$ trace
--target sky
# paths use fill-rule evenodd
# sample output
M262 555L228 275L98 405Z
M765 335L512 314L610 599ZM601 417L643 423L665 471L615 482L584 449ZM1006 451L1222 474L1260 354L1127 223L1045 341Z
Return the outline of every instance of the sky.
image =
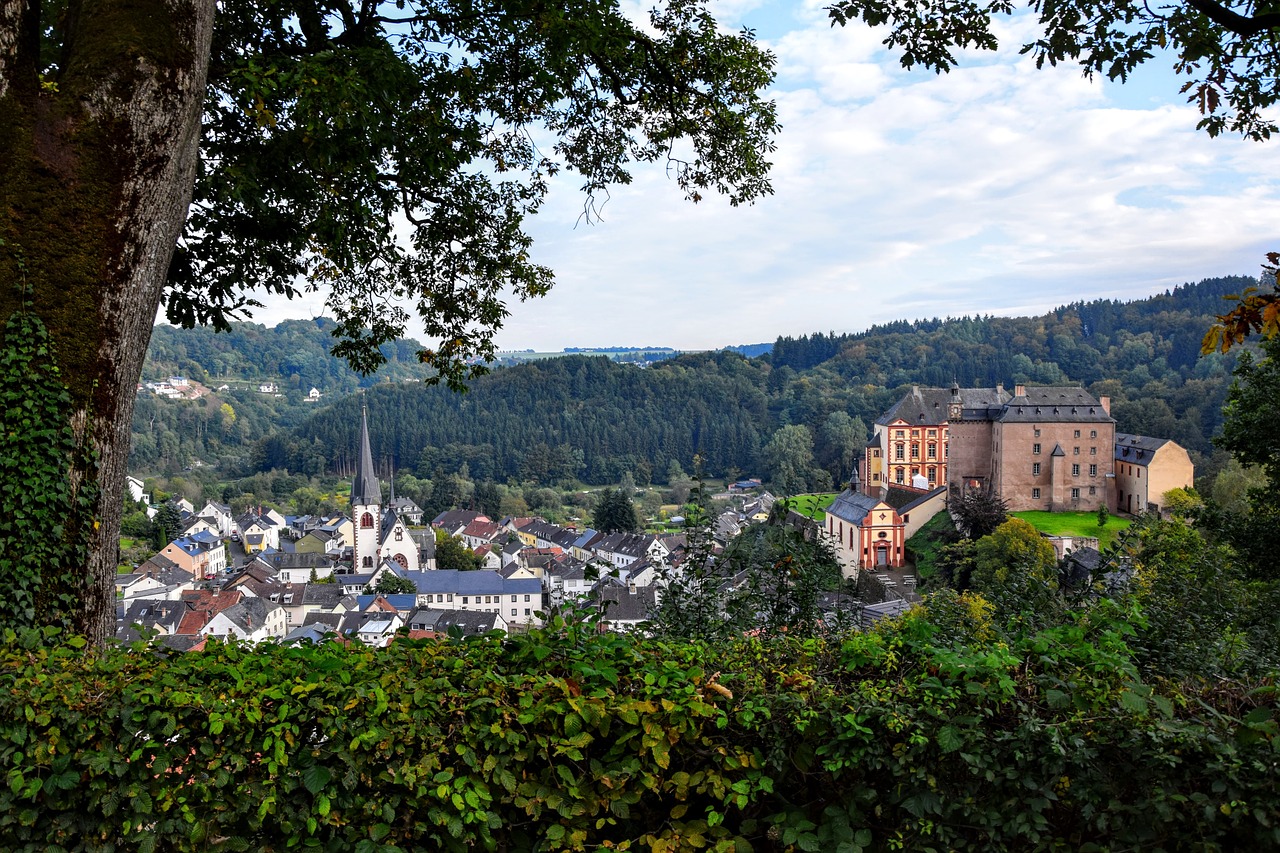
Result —
M1171 59L1156 59L1124 84L1084 79L1077 67L1037 68L1017 48L1034 36L1034 20L1003 20L999 53L968 53L949 75L907 70L880 43L885 34L859 25L832 29L822 2L722 0L711 7L729 28L750 27L779 60L773 90L782 126L773 158L773 195L737 209L718 196L689 204L660 164L637 168L632 185L613 188L599 223L583 224L576 175L558 178L548 202L532 223L534 260L554 269L557 283L548 297L510 305L511 313L497 339L499 349L553 351L566 347L664 346L693 351L819 332L852 332L893 320L984 314L1029 316L1070 302L1100 298L1139 299L1203 277L1258 273L1266 252L1280 249L1280 141L1256 143L1196 131L1197 114L1180 93ZM253 318L264 323L325 313L317 296L307 301L272 301ZM639 15L649 4L624 0Z

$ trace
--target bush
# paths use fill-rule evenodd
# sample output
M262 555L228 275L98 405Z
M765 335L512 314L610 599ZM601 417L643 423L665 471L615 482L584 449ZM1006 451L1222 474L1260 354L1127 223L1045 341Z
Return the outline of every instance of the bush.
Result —
M1184 696L1140 681L1125 643L1127 622L1103 613L1015 641L992 639L981 604L948 605L943 597L933 617L919 610L880 631L829 643L781 638L710 646L610 635L563 623L522 636L396 642L385 651L356 646L211 645L203 652L168 654L140 644L85 654L78 640L54 646L8 631L0 648L0 845L6 851L107 848L174 850L318 848L328 850L496 849L777 850L1189 848L1273 849L1280 844L1275 692L1270 681L1250 691L1224 682Z

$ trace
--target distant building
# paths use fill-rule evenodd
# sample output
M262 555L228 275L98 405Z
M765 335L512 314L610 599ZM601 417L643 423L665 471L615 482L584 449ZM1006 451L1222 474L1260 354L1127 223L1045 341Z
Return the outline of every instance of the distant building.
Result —
M1115 509L1132 514L1141 514L1148 511L1160 512L1164 494L1172 489L1192 487L1194 480L1194 466L1186 450L1171 440L1121 433L1115 435L1114 456L1116 497Z

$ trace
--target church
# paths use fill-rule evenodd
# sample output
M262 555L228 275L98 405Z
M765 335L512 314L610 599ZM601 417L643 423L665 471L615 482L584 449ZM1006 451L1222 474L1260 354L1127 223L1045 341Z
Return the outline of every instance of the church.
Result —
M351 488L351 516L353 523L353 547L352 562L354 573L365 573L375 571L385 559L390 559L407 571L421 571L428 567L421 565L419 545L404 521L395 510L394 479L392 480L390 501L384 505L381 484L376 474L370 444L366 408L362 407L358 468Z

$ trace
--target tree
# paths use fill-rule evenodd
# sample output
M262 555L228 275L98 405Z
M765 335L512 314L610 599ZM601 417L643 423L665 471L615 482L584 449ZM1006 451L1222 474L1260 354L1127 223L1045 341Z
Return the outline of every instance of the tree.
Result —
M634 532L639 530L639 525L630 495L620 489L606 489L601 492L600 499L592 517L592 525L595 529L605 532Z
M807 491L811 480L813 464L813 438L807 426L796 424L779 427L762 452L772 481L783 494L799 494Z
M1016 576L1027 577L1057 590L1057 557L1052 545L1030 523L1015 517L1003 523L994 532L974 542L971 582L973 588L985 594L996 592Z
M996 496L993 492L980 490L966 490L956 499L950 500L949 507L956 520L957 527L964 538L974 540L990 535L1006 521L1008 508L1007 503Z
M394 594L417 594L417 588L414 582L388 571L383 573L376 584L365 586L365 594L389 595Z
M679 188L691 201L714 189L738 205L770 191L766 175L776 121L774 107L757 94L772 79L772 59L744 35L724 35L698 0L673 0L637 27L612 4L523 0L472 4L463 15L453 5L425 0L403 2L146 0L141 5L113 0L0 0L0 319L24 309L51 338L50 352L71 397L64 414L83 453L67 457L64 480L81 517L71 527L91 531L72 623L97 642L113 632L112 585L134 389L161 299L171 321L220 325L254 303L241 288L253 285L278 294L325 287L339 322L336 351L367 372L383 359L378 346L401 335L411 303L439 345L418 355L455 387L473 373L467 358L493 354L493 336L507 312L502 293L522 299L545 293L552 273L533 262L523 220L542 204L550 176L566 167L582 174L589 219L595 195L629 179L628 161L667 161ZM44 611L32 615L37 624L62 618Z
M436 541L436 547L435 556L437 569L467 571L481 569L482 559L467 547L465 543L461 538L449 534L438 528L435 533Z

